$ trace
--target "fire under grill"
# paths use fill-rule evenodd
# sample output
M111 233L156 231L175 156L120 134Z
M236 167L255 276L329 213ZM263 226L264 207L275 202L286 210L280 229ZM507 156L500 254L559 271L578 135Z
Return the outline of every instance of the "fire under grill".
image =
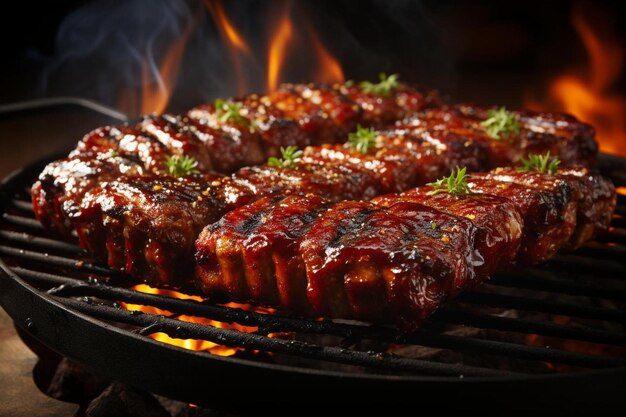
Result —
M237 396L259 402L299 383L317 384L318 400L332 401L345 395L342 387L371 389L380 386L375 397L358 399L362 402L398 399L402 388L413 392L405 401L433 402L450 395L451 388L459 400L503 402L513 394L531 404L555 402L555 390L570 393L560 405L573 408L590 402L589 396L606 404L622 404L626 369L626 196L620 195L610 232L574 253L563 253L544 265L499 274L477 289L465 292L433 315L419 330L406 335L393 328L355 322L306 319L255 309L139 291L129 278L87 258L75 242L61 240L47 232L33 217L28 188L48 160L33 164L10 177L2 184L2 218L0 222L0 265L5 273L0 278L0 301L19 326L56 351L100 373L162 395L197 404L212 404ZM161 332L175 339L195 339L233 348L234 356L224 357L204 351L186 350L148 337ZM626 160L602 156L603 172L621 186L625 186ZM304 390L290 401L302 401L311 395ZM127 305L144 305L143 311L131 311ZM190 316L203 319L201 323L180 319ZM507 392L509 396L498 397L498 392ZM587 392L585 397L570 394Z

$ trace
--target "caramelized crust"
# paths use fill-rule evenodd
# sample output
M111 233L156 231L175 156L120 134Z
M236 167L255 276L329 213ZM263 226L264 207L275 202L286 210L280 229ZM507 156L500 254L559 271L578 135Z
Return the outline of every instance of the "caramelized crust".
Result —
M106 260L110 267L132 274L151 284L178 287L186 285L193 278L194 241L204 226L218 220L225 213L250 201L252 196L248 189L237 184L227 177L206 175L179 179L163 176L144 176L138 177L121 177L113 181L105 183L87 192L83 200L78 214L74 220L81 245L90 252Z
M571 186L567 182L548 176L517 172L515 169L500 169L487 173L482 173L473 174L469 183L470 189L475 192L486 193L506 198L512 201L516 209L524 221L524 225L521 246L516 259L521 263L539 262L553 257L557 250L567 245L576 225L576 214L577 204L573 198Z
M518 173L508 168L472 176L470 186L476 194L467 196L429 195L430 187L412 189L448 174L453 168L464 166L471 172L486 171L497 166L511 166L529 152L555 154L564 164L591 164L597 151L592 128L568 116L517 111L521 131L501 141L490 137L480 123L488 117L488 108L462 105L442 106L438 96L402 85L388 96L365 93L356 86L285 85L267 96L249 95L232 101L241 108L237 117L229 119L211 104L200 106L180 117L168 115L146 117L131 126L99 128L85 136L67 158L49 164L31 190L36 217L45 225L69 235L75 228L85 249L108 262L112 268L128 272L155 285L182 286L193 283L193 242L204 226L214 223L198 239L197 272L201 288L207 292L223 292L235 299L282 307L300 313L415 323L432 311L445 297L514 262L531 263L549 259L561 246L576 247L606 228L616 201L613 184L583 168L563 168L554 176ZM377 128L375 140L364 154L342 143L358 124ZM300 162L288 168L261 165L271 156L278 156L282 146L305 148ZM193 174L172 179L166 160L183 155L196 161Z
M207 294L224 293L234 300L276 307L308 315L394 323L405 329L413 329L447 298L486 279L490 274L516 263L538 263L550 258L559 248L581 243L580 236L588 238L607 228L609 219L605 213L590 212L589 208L596 204L610 213L614 208L614 195L610 183L585 169L562 169L555 175L519 172L513 169L500 168L487 173L470 175L468 182L472 194L452 195L446 192L434 193L433 187L427 186L374 198L371 202L345 201L334 203L316 196L293 196L275 199L266 198L232 211L217 222L203 230L197 242L197 286ZM583 220L583 232L576 233L578 219Z

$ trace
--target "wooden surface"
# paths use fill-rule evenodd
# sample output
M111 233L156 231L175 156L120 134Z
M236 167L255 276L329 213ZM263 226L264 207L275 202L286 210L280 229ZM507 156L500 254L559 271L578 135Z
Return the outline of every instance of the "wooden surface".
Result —
M30 351L18 336L13 326L13 322L4 310L0 309L0 416L4 417L67 416L74 416L78 409L77 405L67 403L50 398L39 391L34 382L32 375L33 368L37 361L36 355Z

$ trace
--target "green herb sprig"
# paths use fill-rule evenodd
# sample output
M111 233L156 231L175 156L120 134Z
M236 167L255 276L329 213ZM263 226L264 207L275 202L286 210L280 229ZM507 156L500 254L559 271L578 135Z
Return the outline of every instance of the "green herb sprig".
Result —
M194 159L185 155L174 155L166 157L165 164L168 169L169 174L175 177L182 177L190 175L199 173L198 169L197 171L198 162Z
M507 111L505 107L501 107L498 109L493 109L489 111L487 119L481 122L481 126L485 129L490 137L497 140L508 140L512 134L518 134L520 130L520 126L517 115L513 112Z
M215 113L221 123L234 122L239 123L247 127L253 132L256 128L256 124L245 117L241 113L243 105L239 102L235 102L221 99L216 99L214 102Z
M379 73L380 83L373 83L368 81L364 81L359 84L360 89L364 92L367 93L379 95L387 97L396 89L400 86L398 79L399 78L398 74L393 74L388 76L383 72Z
M272 157L269 158L267 164L273 167L288 168L292 168L296 166L301 160L302 154L303 156L303 151L298 149L296 146L289 146L285 148L283 147L280 148L282 158Z
M444 177L432 183L426 184L434 188L434 190L428 192L427 195L436 195L440 193L447 193L455 195L471 194L471 191L468 186L466 171L467 171L466 167L461 168L457 167L448 177Z
M522 158L520 162L521 162L521 166L516 169L520 172L526 172L535 171L541 173L545 173L555 175L561 162L559 159L551 157L549 150L545 155L535 154L529 154L527 158Z
M363 127L358 123L356 132L353 132L348 135L348 145L352 148L361 153L366 154L370 148L374 146L377 136L376 132L372 129Z

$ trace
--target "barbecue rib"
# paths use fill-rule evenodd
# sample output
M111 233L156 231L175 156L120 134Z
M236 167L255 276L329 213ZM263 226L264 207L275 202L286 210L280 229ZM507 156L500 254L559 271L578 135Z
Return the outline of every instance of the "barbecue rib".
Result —
M168 115L147 117L133 126L103 127L87 134L67 158L52 163L43 171L33 189L33 199L36 216L43 224L67 235L72 231L73 208L79 205L84 194L98 184L123 175L167 174L166 157L186 155L197 162L196 169L202 173L230 173L241 167L261 164L270 156L277 156L281 147L293 145L302 148L308 145L345 141L346 135L359 123L366 126L383 127L425 108L439 104L438 95L432 92L425 93L401 84L388 96L363 93L358 88L345 86L283 85L279 90L267 96L252 95L198 107L180 117ZM131 160L132 169L127 166Z
M204 227L232 209L264 197L314 194L333 202L350 199L367 200L381 194L397 192L435 180L457 166L465 166L471 171L484 171L500 165L511 166L530 151L550 151L565 163L591 163L597 151L591 128L569 117L534 113L509 113L519 121L519 128L505 137L494 137L482 123L491 115L486 109L467 106L441 106L436 93L424 93L400 84L387 94L368 92L352 83L339 86L286 85L270 95L261 97L255 95L199 107L180 117L166 115L145 118L134 126L100 128L84 137L68 158L50 163L31 190L36 216L44 224L66 234L77 230L82 246L107 261L111 267L130 272L155 285L181 286L190 281L189 267L192 263L193 241ZM331 144L307 147L300 163L290 168L255 166L242 168L229 177L214 171L228 172L243 165L260 163L282 146L316 144L322 142ZM354 129L355 124L378 127L401 119L397 126L376 131L371 148L362 153L346 145L332 144ZM166 162L172 157L191 158L194 169L179 179L173 178ZM581 240L589 232L580 227ZM229 184L224 190L211 184Z
M616 201L614 189L610 182L584 168L566 168L555 174L521 173L512 169L497 169L488 173L471 175L468 180L471 194L454 195L447 192L433 193L433 187L419 187L403 193L378 197L369 202L345 201L333 204L316 196L289 196L275 201L265 198L226 214L216 223L204 229L197 242L197 280L203 293L224 293L234 300L289 309L306 315L356 319L381 322L393 322L406 329L413 329L444 300L461 290L485 280L489 274L512 265L542 262L562 246L575 247L607 227Z
M37 218L44 224L66 234L71 233L74 208L80 205L83 195L97 184L124 175L167 174L166 158L173 155L186 155L197 162L196 169L202 173L230 173L241 167L261 164L270 156L276 156L281 146L293 145L302 148L308 145L343 142L357 124L381 128L410 117L403 124L406 128L390 135L393 140L379 143L378 149L387 153L386 161L393 160L393 146L402 140L408 130L413 137L432 144L430 158L422 158L420 170L425 171L427 181L457 165L484 169L509 165L528 153L549 150L565 164L591 164L597 151L592 128L567 116L538 113L516 112L520 125L519 133L499 141L487 134L480 121L488 117L487 109L468 106L441 107L441 100L435 92L424 92L399 84L386 94L366 92L355 83L331 86L285 85L268 96L252 95L198 107L179 117L169 115L148 117L133 126L104 127L87 134L68 158L53 163L45 169L32 191ZM447 160L438 154L459 154L470 144L470 161ZM399 191L407 187L393 188L387 187L386 191ZM488 164L479 158L485 151ZM419 180L412 185L424 183Z
M78 233L83 247L91 250L101 244L101 235L94 231L102 224L116 224L124 233L109 234L106 239L116 241L105 246L109 253L97 252L114 268L133 272L154 285L182 285L192 277L182 265L192 265L193 234L198 235L209 219L214 220L239 205L264 197L315 194L333 202L344 200L368 200L378 195L405 190L434 180L446 174L455 166L467 166L472 172L490 169L496 163L489 157L495 154L498 162L506 158L499 153L505 145L509 150L508 164L513 164L523 150L517 149L513 143L506 144L476 133L471 137L458 135L456 126L449 132L437 125L424 131L422 126L415 127L419 122L409 121L407 127L368 133L375 137L374 146L365 154L345 145L326 145L306 148L301 162L289 168L275 167L267 165L243 168L231 176L212 175L209 182L200 176L185 177L186 188L199 190L213 189L209 183L215 181L234 185L235 191L216 194L175 210L166 209L163 213L159 212L163 200L177 192L166 184L153 192L154 179L150 176L140 177L125 176L109 182L86 193L82 205L73 216L73 222L88 231ZM149 250L136 250L136 243L127 242L137 224L151 225L142 231L143 241L168 248L168 262L153 263ZM179 220L178 211L190 214L189 232L185 234L186 238L172 242L172 233L163 233L169 223L176 224Z

